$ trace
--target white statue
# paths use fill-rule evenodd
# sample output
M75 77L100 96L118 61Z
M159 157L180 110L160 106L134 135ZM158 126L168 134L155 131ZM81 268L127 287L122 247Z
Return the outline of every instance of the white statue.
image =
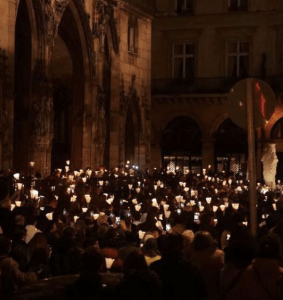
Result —
M274 189L276 185L275 183L275 179L278 161L275 148L276 144L266 144L265 148L264 149L261 161L263 162L263 176L266 186L267 184L270 188Z

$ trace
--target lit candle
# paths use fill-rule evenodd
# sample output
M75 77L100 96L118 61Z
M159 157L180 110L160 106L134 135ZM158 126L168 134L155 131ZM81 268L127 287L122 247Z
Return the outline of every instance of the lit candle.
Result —
M51 212L52 213L47 213L46 216L47 219L51 221L52 219L53 221L53 213Z
M238 210L239 206L239 203L232 203L232 205L233 209Z
M19 180L20 176L20 174L19 173L16 173L12 176L17 180Z
M206 201L209 205L211 203L211 199L213 198L210 197L206 197Z
M91 200L91 198L89 194L86 194L85 197L86 202L89 204Z

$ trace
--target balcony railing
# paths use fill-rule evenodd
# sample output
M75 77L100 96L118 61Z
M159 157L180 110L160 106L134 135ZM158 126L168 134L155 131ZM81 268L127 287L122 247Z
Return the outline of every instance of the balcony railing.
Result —
M199 78L177 79L172 78L164 79L152 79L152 95L158 95L162 94L165 95L196 94L215 94L228 93L235 84L243 78L215 77L213 78ZM263 78L258 77L254 77L262 80L268 83L271 87L275 93L283 92L283 76L272 76Z
M130 2L151 13L154 13L156 9L156 5L155 0L125 0L129 2Z

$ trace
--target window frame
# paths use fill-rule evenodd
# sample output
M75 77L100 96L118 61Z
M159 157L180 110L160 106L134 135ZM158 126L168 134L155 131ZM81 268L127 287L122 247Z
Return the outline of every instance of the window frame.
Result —
M195 1L193 0L181 0L184 1L184 5L182 6L185 6L185 9L183 9L180 11L178 11L178 1L180 0L174 0L174 10L178 15L189 14L193 14L195 11ZM192 5L192 6L191 10L188 10L188 5L191 1Z
M245 12L249 11L249 0L236 0L238 5L237 4L237 9L235 9L231 8L231 1L233 0L226 0L227 10L229 12ZM247 1L246 7L243 10L241 7L241 2L243 1Z
M243 56L248 56L249 60L248 65L248 76L250 72L250 68L251 48L251 44L249 40L247 39L239 39L237 40L227 40L225 43L225 73L226 77L230 77L228 74L228 58L231 57L237 57L237 73L236 77L240 77L240 57ZM230 43L237 43L237 52L229 53L228 52L228 44ZM249 52L240 52L240 43L242 43L244 42L248 43L249 48L248 51Z
M193 78L195 78L196 64L195 65L196 57L196 43L192 41L187 41L189 42L185 42L173 43L172 46L172 78L175 79L183 79L190 78L185 76L186 74L186 58L190 58L192 57L194 61L193 72L194 73ZM182 78L179 78L175 77L175 58L183 58L183 74ZM174 54L174 47L177 45L183 45L183 52L180 56L179 54L177 55ZM193 45L194 49L194 53L192 54L186 54L186 48L185 50L187 44L189 44Z
M128 23L128 39L127 46L129 55L130 54L137 55L138 53L138 18L135 16L129 16ZM133 38L131 38L131 30L133 30ZM131 42L133 42L133 49L131 43Z

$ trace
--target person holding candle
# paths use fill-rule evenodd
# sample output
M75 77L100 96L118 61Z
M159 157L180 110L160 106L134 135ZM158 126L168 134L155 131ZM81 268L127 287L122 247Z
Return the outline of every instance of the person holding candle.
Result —
M10 299L13 295L16 290L22 286L36 282L41 271L40 269L32 272L21 272L18 263L12 258L9 255L11 247L11 241L6 237L2 235L0 238L0 265L1 275L2 293L4 298L4 295L6 299Z
M206 286L203 275L201 273L198 267L185 259L184 254L184 243L183 236L179 234L170 234L165 238L161 253L162 257L160 260L156 261L150 265L150 269L159 275L162 283L162 299L182 299L184 295L188 295L188 298L192 300L199 299L206 299L207 293Z
M198 265L205 279L206 284L208 291L208 299L218 300L220 295L220 288L219 284L220 274L221 269L224 267L224 252L217 248L217 242L212 236L209 232L203 231L198 231L195 235L194 239L191 245L190 260Z

